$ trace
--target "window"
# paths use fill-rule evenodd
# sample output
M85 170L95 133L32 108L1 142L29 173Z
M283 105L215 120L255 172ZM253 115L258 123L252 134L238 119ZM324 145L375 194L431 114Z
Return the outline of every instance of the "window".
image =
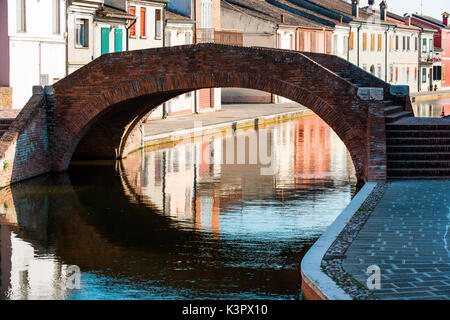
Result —
M377 67L377 74L378 78L380 78L381 80L382 76L382 68L381 64L378 64Z
M397 36L399 35L395 36L395 50L398 51L399 49L399 36Z
M414 81L417 81L417 67L415 67L414 72Z
M16 7L17 27L17 31L20 32L26 32L26 10L25 1L27 0L16 0Z
M390 51L393 51L394 47L394 37L392 36L390 36Z
M78 19L76 20L75 33L75 38L76 36L75 43L76 47L88 47L88 33L89 27L88 29L89 24L87 19Z
M294 35L292 34L290 34L290 48L291 50L295 50L295 46Z
M349 38L348 36L344 36L343 39L343 54L346 54L348 52L348 48Z
M40 85L43 86L49 85L49 75L47 74L40 74Z
M402 38L403 42L402 40L402 51L405 51L406 49L406 38L404 35Z
M106 54L110 52L110 41L109 43L110 35L110 28L108 27L102 27L101 30L101 55Z
M350 37L349 44L350 50L353 50L354 48L354 32L352 32L350 33Z
M429 52L433 52L434 42L433 44L433 39L429 39Z
M56 34L60 34L60 0L53 0L53 7L52 5L53 13L53 33Z
M145 37L146 35L146 9L145 7L141 7L140 10L140 37Z
M395 81L398 81L398 67L395 67Z
M165 36L165 42L166 46L170 47L171 45L171 31L166 31Z
M410 48L410 38L408 35L407 40L407 51L408 51L412 50Z
M426 83L427 81L427 70L426 68L422 68L422 83Z
M409 82L410 76L409 78L410 73L410 69L408 66L406 69L406 82L409 83Z
M425 53L427 52L427 39L423 39L422 44L422 52Z
M212 11L211 0L201 0L201 28L212 28Z
M364 51L367 50L367 34L365 33L363 33L363 49Z
M382 34L378 35L378 51L382 51L382 35L380 35Z
M191 34L190 32L186 32L185 35L185 44L191 44Z
M442 80L442 66L433 66L433 79L434 81L438 81Z
M123 50L123 33L122 29L120 29L116 28L115 30L114 28L114 44L115 52L122 52Z
M333 38L333 53L336 54L338 53L338 35L334 35Z
M393 82L394 72L393 72L394 70L393 65L390 65L389 69L390 77L389 79L391 79L388 81Z
M371 34L371 51L374 51L375 49L375 34Z
M371 72L374 76L375 74L375 66L373 65L371 65L370 70L370 74Z
M161 11L160 9L156 9L155 12L155 37L157 38L161 38L162 34L162 16Z
M441 78L443 82L447 81L445 79L445 65L442 65L442 77Z
M136 36L136 24L134 23L132 27L130 27L129 31L129 35L132 36ZM134 16L136 15L136 7L134 6L130 6L129 11L130 14ZM135 22L136 21L132 21L131 23Z
M414 47L414 51L417 52L418 50L418 39L419 38L415 37Z

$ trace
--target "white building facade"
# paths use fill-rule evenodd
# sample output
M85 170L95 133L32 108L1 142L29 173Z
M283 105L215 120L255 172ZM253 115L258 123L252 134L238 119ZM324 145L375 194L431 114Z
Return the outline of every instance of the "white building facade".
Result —
M32 85L50 85L66 76L66 46L64 33L66 28L65 17L65 0L49 0L45 1L31 0L2 0L0 6L0 57L0 87L11 88L12 98L12 108L21 109L32 95Z

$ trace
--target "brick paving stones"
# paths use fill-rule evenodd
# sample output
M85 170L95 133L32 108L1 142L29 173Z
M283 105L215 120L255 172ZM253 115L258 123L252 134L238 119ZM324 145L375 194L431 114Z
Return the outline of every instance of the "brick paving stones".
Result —
M387 189L365 224L346 252L346 256L342 263L343 269L364 286L368 277L366 273L367 267L374 264L379 266L381 270L381 289L371 291L377 299L450 299L450 180L423 180L419 181L394 181L389 183Z

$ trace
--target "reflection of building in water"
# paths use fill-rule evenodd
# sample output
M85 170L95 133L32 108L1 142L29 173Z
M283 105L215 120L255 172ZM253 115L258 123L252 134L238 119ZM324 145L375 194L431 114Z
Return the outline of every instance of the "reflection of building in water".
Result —
M173 218L180 223L186 222L193 223L197 228L218 234L220 225L220 208L225 208L246 201L276 197L279 189L295 189L297 184L310 179L334 183L354 175L352 162L345 146L333 131L319 117L309 117L268 127L268 155L272 155L276 172L272 175L261 175L261 168L268 166L262 165L259 156L256 163L249 163L252 151L258 153L262 142L254 135L259 131L254 129L238 130L236 136L231 132L214 136L205 137L192 143L182 143L170 148L144 152L142 174L143 178L138 179L140 192L145 201L150 202L165 215ZM238 140L246 136L245 153L245 164L238 164ZM227 159L231 145L234 149L234 161Z
M441 100L428 102L422 102L413 104L414 115L417 117L428 117L437 118L441 117L443 111L445 115L450 115L450 99L445 99Z
M41 237L46 237L47 221L40 215L36 215L30 214L25 221L20 220L20 228L18 227L17 218L14 213L13 201L10 201L5 213L0 215L0 274L1 278L0 289L0 299L11 299L15 300L28 299L63 299L68 293L65 286L68 275L68 266L59 262L53 252L49 252L48 248L42 247L39 243L50 241ZM24 240L24 238L33 239L32 243ZM23 202L17 205L23 205Z

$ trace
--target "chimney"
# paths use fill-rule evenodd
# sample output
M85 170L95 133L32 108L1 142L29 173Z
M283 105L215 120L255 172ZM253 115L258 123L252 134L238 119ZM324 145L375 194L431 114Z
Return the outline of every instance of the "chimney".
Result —
M355 18L359 18L359 0L353 0L351 1L352 3L352 16L357 17Z
M443 18L443 23L445 26L449 26L448 20L449 16L449 13L445 12L442 14Z
M405 22L409 27L411 24L411 17L407 16L406 18L405 16Z
M387 4L385 0L383 0L380 4L380 20L382 21L386 21L387 15Z
M285 22L284 15L285 14L281 14L280 20L282 24L283 23Z
M339 22L342 23L343 23L343 17L341 14L339 17Z

